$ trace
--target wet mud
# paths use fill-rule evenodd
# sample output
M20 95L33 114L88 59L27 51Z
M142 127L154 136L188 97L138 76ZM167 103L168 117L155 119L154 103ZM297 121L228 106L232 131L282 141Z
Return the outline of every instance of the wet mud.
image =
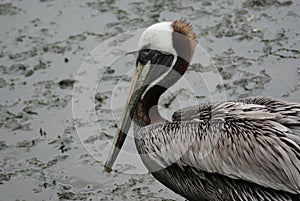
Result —
M85 141L80 138L76 129L90 125L72 117L72 95L78 72L83 61L98 44L120 33L146 27L157 22L183 18L190 21L197 36L197 42L211 57L213 64L205 66L196 61L187 72L185 76L192 88L188 89L182 87L181 81L161 98L160 107L167 118L171 118L172 113L180 107L189 106L195 98L199 102L223 99L237 99L252 96L269 96L300 102L300 44L299 40L300 30L299 2L286 0L265 0L261 1L251 0L235 1L231 0L211 1L94 1L58 1L52 0L28 1L22 0L16 1L2 0L0 4L1 37L0 46L0 135L0 200L185 200L164 187L149 174L129 174L123 172L130 171L134 172L136 167L130 163L119 163L111 174L105 173L102 166L108 153L117 125L129 84L130 75L123 75L135 66L135 54L129 54L106 69L95 95L95 109L101 129L96 133L87 133ZM222 82L213 84L208 90L209 83L195 77L196 72L204 76L220 76ZM95 151L99 156L97 161L89 152L89 148ZM110 105L113 96L115 105ZM128 150L134 149L133 144ZM119 83L119 88L113 88Z

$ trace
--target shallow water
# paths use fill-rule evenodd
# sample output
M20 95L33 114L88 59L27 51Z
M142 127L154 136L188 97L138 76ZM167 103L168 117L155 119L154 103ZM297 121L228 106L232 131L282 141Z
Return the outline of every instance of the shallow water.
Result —
M300 32L299 1L273 0L257 1L253 0L235 1L226 0L218 1L122 1L62 1L42 0L38 1L2 0L0 4L1 37L0 48L0 88L1 92L0 103L0 200L164 200L168 199L185 200L167 189L149 175L138 160L131 137L125 144L125 152L111 174L105 173L102 166L106 158L126 96L134 63L135 52L121 56L129 46L134 47L138 36L123 35L105 50L118 58L108 69L100 63L98 75L102 75L96 88L96 95L92 100L95 105L82 105L72 110L73 94L82 96L89 87L72 90L83 62L88 63L88 57L95 48L121 33L147 27L153 23L183 18L191 22L197 35L199 47L204 48L195 54L193 64L183 79L161 98L160 105L163 115L169 118L176 109L196 103L224 99L236 99L252 96L269 96L300 102L300 44L299 39ZM87 121L89 117L73 117L74 113L87 110L85 106L95 108L93 121ZM213 64L208 60L204 50L211 57Z

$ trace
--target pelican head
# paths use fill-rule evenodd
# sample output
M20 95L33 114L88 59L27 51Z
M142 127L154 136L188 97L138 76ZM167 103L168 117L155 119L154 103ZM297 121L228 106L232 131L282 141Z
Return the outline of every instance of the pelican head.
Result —
M136 122L143 122L143 125L159 122L162 118L158 115L154 118L149 118L148 113L150 106L156 106L160 95L169 87L177 81L186 70L190 62L194 52L195 42L195 35L191 30L191 25L187 22L183 20L177 20L173 22L163 22L155 24L147 28L142 34L138 43L139 49L139 53L136 62L136 66L134 75L132 79L130 89L122 115L120 123L114 140L112 149L105 165L105 170L109 172L119 153L124 142L132 120ZM138 106L144 99L145 104L141 104L143 106ZM153 86L164 86L158 88ZM144 113L140 115L136 113ZM141 120L137 118L140 116ZM141 107L143 109L137 109Z

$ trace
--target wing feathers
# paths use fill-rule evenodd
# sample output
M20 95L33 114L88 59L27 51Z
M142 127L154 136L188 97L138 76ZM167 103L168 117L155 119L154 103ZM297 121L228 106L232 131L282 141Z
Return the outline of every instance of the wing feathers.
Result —
M138 149L145 154L152 152L160 159L162 164L170 164L175 162L181 167L190 166L202 171L221 174L236 179L243 179L263 186L296 194L300 194L300 105L270 98L252 98L234 102L228 102L212 103L195 107L190 107L185 110L181 110L173 114L173 122L162 124L155 124L142 128L139 133ZM153 142L153 138L159 139Z

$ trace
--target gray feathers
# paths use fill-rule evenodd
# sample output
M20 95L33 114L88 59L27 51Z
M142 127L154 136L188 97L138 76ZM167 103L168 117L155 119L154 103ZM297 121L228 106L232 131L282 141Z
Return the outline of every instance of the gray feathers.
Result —
M300 105L272 98L249 98L244 100L204 104L183 109L173 113L173 122L151 125L138 129L135 133L137 148L146 166L152 171L157 171L156 176L160 178L160 172L171 171L170 167L176 165L180 174L186 174L191 171L195 178L191 180L198 182L198 188L194 193L201 192L203 196L209 192L204 189L203 181L210 179L202 174L217 175L215 183L211 181L211 189L217 196L223 196L238 200L249 200L252 194L258 201L260 197L278 198L282 196L289 200L288 194L300 194ZM183 190L174 186L183 184L175 179L179 178L172 178L178 184L165 182L176 191L186 196L187 189ZM222 186L219 181L219 177L225 177L227 183ZM257 185L270 189L269 196L267 190L258 190ZM238 184L244 179L245 184Z

